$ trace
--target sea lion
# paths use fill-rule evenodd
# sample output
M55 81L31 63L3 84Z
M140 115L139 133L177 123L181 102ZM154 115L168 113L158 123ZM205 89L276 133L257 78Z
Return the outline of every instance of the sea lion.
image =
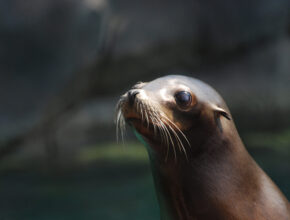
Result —
M148 83L138 83L122 96L117 106L117 127L121 129L126 123L132 126L137 136L147 147L149 154L157 195L160 207L160 215L162 220L205 220L209 219L226 220L230 219L249 220L283 220L290 219L290 205L286 198L272 181L256 163L249 154L241 141L230 112L222 98L213 88L201 81L190 77L175 75L171 75L156 79Z

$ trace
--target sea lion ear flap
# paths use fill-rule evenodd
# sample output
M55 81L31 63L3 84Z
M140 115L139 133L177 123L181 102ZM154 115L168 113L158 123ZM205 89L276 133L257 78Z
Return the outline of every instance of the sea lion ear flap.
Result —
M229 115L224 109L219 107L215 105L214 104L213 109L216 115L221 115L225 117L226 119L231 120L231 119Z
M224 109L219 107L215 105L212 105L212 106L214 113L215 120L217 124L217 125L221 132L223 131L222 125L220 120L220 116L222 116L229 120L231 120L231 119L229 115Z

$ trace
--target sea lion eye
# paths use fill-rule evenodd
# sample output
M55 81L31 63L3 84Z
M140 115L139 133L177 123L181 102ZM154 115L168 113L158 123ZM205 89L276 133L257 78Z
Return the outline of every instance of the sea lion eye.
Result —
M182 107L186 107L190 105L192 100L191 94L189 92L183 91L179 91L181 92L177 92L175 95L175 99L177 104Z

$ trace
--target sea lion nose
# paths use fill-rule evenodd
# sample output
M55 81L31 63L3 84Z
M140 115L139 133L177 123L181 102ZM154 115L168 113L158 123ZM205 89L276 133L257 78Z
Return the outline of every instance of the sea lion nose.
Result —
M135 100L136 96L139 92L140 91L134 89L129 91L128 92L128 96L129 104L132 105L133 105Z

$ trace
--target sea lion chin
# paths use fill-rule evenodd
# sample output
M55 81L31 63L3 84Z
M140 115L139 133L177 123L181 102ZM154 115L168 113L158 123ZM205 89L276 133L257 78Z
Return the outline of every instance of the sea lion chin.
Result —
M138 137L149 146L148 152L150 157L156 190L160 206L161 219L171 220L216 219L290 219L290 206L288 201L271 179L265 174L248 153L243 144L237 131L230 112L222 97L211 87L202 81L190 77L175 75L162 77L147 83L138 83L122 96L117 106L117 127L122 132L126 123L133 127Z

